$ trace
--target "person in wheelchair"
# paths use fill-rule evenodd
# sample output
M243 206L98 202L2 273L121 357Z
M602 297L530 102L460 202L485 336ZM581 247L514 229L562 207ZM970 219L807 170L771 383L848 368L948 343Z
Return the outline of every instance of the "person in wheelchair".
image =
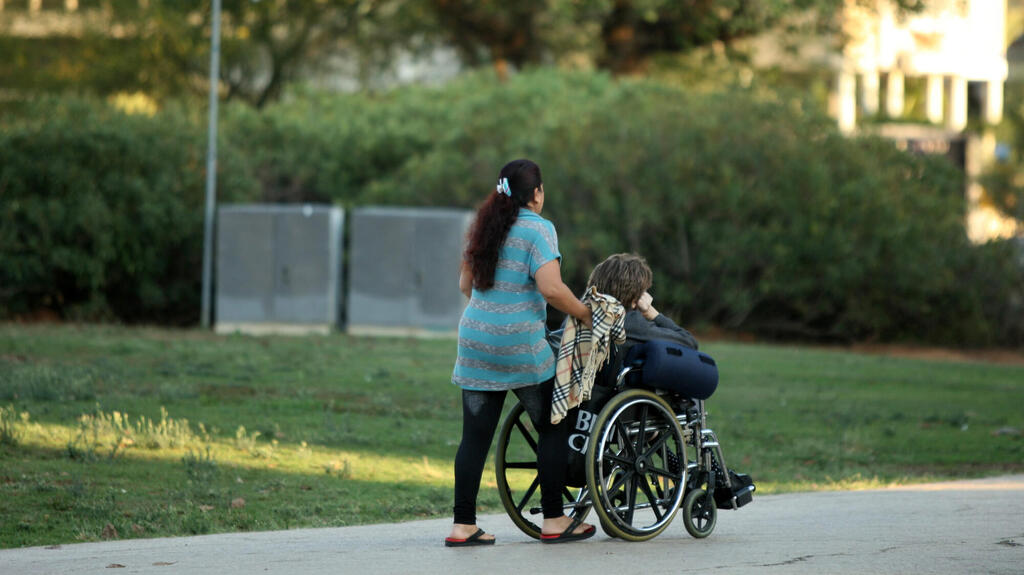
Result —
M668 340L697 351L699 344L692 334L661 313L652 305L653 299L649 292L653 284L653 273L645 259L639 255L627 253L618 253L610 256L600 263L593 269L588 281L588 288L594 286L598 292L610 295L619 300L627 310L625 319L626 343L617 349L619 358L623 357L628 349L634 345L654 340Z
M691 410L686 414L691 425L698 420L704 426L703 403L694 401L707 399L717 388L718 376L713 359L702 353L684 353L671 349L677 345L696 351L699 344L692 334L655 309L649 291L653 283L653 273L644 258L636 254L620 253L608 257L593 269L587 285L618 299L628 311L625 318L626 342L616 350L615 362L598 375L600 385L612 387L625 362L636 368L635 358L646 356L640 375L641 382L649 389L670 390L669 398L674 410ZM749 476L726 469L722 452L712 431L705 430L713 439L715 465L704 465L704 472L720 488L714 492L715 505L720 508L737 508L749 502L754 488ZM709 511L705 505L701 512L705 518L688 519L687 530L696 537L703 537L712 530L715 522L706 523ZM691 481L691 488L698 486L703 480ZM688 503L683 505L691 511L696 503ZM659 435L653 434L651 440L656 441Z
M653 274L643 258L634 254L614 254L595 267L587 287L616 298L628 310L625 318L626 342L609 357L610 361L596 374L589 396L566 419L572 422L565 484L579 490L565 490L564 497L573 517L584 517L593 509L605 534L628 541L646 541L663 532L680 510L687 533L696 538L708 537L717 523L717 509L737 509L750 502L755 486L749 476L728 469L718 437L708 426L704 403L718 387L718 371L714 359L699 350L695 337L653 308L650 292ZM540 510L531 504L535 487L523 491L522 469L530 469L522 444L535 444L525 421L525 409L519 404L508 415L499 433L496 478L502 503L514 523L531 537L542 538L541 529L531 520ZM563 334L557 331L548 334L551 346L558 346Z

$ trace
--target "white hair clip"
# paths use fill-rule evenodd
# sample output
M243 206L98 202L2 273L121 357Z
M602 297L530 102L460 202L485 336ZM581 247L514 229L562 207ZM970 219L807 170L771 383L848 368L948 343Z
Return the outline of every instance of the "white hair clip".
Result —
M508 182L507 178L500 178L498 184L496 188L497 193L507 195L505 196L511 197L511 191Z

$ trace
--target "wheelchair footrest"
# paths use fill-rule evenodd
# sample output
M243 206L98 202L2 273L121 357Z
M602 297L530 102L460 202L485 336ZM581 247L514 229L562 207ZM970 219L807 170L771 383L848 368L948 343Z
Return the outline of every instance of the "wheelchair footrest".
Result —
M731 484L731 488L725 485L725 482L720 478L716 487L714 494L716 502L716 507L722 509L737 509L751 502L756 487L749 475L737 473L729 470L729 480Z

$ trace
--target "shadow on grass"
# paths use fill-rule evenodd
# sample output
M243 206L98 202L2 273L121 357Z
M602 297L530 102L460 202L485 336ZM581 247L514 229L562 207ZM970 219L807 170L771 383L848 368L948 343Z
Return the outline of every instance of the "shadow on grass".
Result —
M328 398L251 396L244 392L237 400L227 401L222 397L201 396L198 400L164 401L160 398L124 393L102 396L94 401L16 401L11 404L16 412L28 412L32 423L65 428L69 441L75 434L83 415L109 414L117 412L134 423L144 416L156 422L161 421L161 411L166 407L167 415L176 422L188 421L193 432L200 433L200 423L213 440L231 443L242 428L256 436L255 443L266 446L276 441L285 446L296 447L304 443L311 446L367 454L386 453L392 456L416 458L425 457L451 459L454 455L461 432L461 421L455 408L447 405L420 405L394 401L388 396L341 392L323 395Z
M354 525L444 516L451 511L451 486L351 480L343 467L305 474L267 469L257 469L185 455L180 462L124 457L72 461L62 450L28 447L6 448L0 451L0 548L130 538L193 535L211 533ZM482 493L481 511L500 509L496 494Z

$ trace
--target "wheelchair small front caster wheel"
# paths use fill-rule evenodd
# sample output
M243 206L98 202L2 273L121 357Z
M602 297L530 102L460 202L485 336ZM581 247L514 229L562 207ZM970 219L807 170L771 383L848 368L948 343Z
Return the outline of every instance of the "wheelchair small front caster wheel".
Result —
M685 496L682 505L683 516L686 530L694 538L704 538L711 534L716 524L717 516L717 508L714 500L704 489L694 489Z

